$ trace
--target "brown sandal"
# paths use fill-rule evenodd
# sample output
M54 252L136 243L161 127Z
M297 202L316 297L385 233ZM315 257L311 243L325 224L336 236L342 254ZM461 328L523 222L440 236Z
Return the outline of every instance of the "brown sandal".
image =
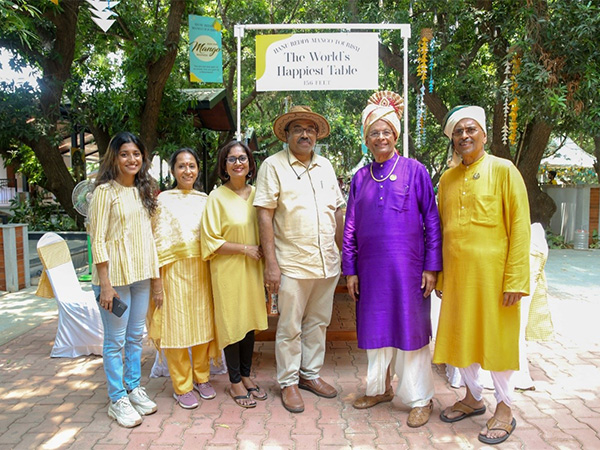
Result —
M452 423L457 422L471 416L480 415L485 413L486 409L485 405L480 408L475 409L467 405L461 401L457 401L451 408L451 412L460 412L463 414L454 418L450 418L442 411L440 414L440 420L447 423Z
M511 423L504 422L492 417L487 421L486 426L488 431L497 430L505 431L507 433L497 438L490 438L485 434L479 434L478 437L479 441L486 444L493 445L501 443L507 440L512 433L516 427L516 420L513 416Z

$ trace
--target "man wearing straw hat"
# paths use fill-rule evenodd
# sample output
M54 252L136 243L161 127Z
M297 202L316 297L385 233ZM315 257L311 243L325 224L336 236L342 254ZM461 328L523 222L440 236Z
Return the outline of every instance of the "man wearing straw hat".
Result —
M462 158L462 162L442 175L439 186L439 208L443 234L443 272L438 276L437 291L442 301L433 361L458 367L467 388L464 399L445 409L440 416L442 421L452 423L470 416L484 414L486 410L482 395L483 388L478 377L481 368L491 371L497 405L494 415L477 436L480 441L487 444L497 444L506 440L517 426L511 408L511 375L519 366L520 299L529 293L529 278L530 220L527 193L523 179L511 161L486 154L484 147L487 140L484 109L476 106L458 106L449 112L443 126L444 132L451 140L453 148Z
M343 271L347 278L348 291L356 303L357 336L359 348L366 349L368 362L365 395L356 399L353 406L358 409L370 408L382 402L391 402L395 395L391 383L394 374L398 376L397 397L411 409L406 423L411 427L420 427L428 422L433 406L434 385L429 344L431 339L430 295L434 288L438 270L442 269L440 225L432 183L426 168L416 160L402 157L395 148L401 130L400 119L403 108L403 100L398 94L388 91L381 91L372 95L362 114L362 122L366 144L375 159L372 163L360 169L352 179L346 215L343 248Z
M288 143L288 149L280 151L263 162L258 173L256 194L254 204L258 209L258 216L261 244L265 258L264 281L269 295L278 294L279 317L276 335L277 380L280 385L283 406L290 412L298 413L304 411L304 403L299 388L326 398L334 398L337 394L336 389L324 381L319 374L324 361L326 330L331 318L334 291L340 275L340 256L343 217L341 208L344 202L333 167L327 159L314 153L316 140L329 136L330 126L326 119L306 106L295 106L276 119L273 126L274 133L282 141Z

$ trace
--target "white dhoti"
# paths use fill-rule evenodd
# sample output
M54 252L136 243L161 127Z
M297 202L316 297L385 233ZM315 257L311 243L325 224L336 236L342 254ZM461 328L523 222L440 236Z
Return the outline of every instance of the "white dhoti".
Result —
M368 365L366 395L371 396L382 395L386 390L386 380L389 367L391 370L391 378L395 374L398 378L398 384L395 394L404 404L411 408L427 406L434 395L434 385L431 364L431 355L428 344L421 349L412 351L404 351L390 347L367 350Z
M493 381L494 389L494 395L497 403L503 403L510 408L512 404L512 394L514 387L511 381L511 377L515 371L512 370L498 372L494 371L489 372ZM478 401L482 400L482 395L484 387L479 380L479 375L481 368L480 363L474 363L465 368L459 368L461 376L474 398Z

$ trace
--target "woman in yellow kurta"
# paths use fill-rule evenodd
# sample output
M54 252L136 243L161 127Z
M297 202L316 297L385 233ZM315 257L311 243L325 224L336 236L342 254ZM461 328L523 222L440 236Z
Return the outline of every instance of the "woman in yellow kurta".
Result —
M214 338L213 304L208 264L202 260L200 248L200 225L207 198L206 194L194 189L199 173L199 158L193 150L185 148L176 151L170 160L171 171L175 179L174 189L163 192L158 196L158 207L152 223L158 254L164 300L161 307L151 307L149 334L158 347L164 350L174 390L174 397L182 408L191 409L199 406L193 390L197 390L200 396L207 400L215 397L215 391L209 382L210 368L210 358L218 358L219 354ZM192 363L189 356L188 346L191 350Z
M204 258L210 261L210 267L215 306L216 335L219 348L224 349L231 385L229 392L238 405L247 408L256 406L255 400L266 400L267 394L250 379L255 330L267 329L267 321L263 280L262 252L260 248L257 218L253 202L256 188L246 183L256 174L256 167L250 149L242 142L233 141L221 149L218 155L218 174L224 184L210 194L202 222L202 253Z

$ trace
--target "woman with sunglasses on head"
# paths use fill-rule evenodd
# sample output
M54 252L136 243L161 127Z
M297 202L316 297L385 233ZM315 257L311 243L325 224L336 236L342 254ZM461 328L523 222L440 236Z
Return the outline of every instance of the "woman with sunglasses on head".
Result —
M196 390L202 399L209 400L217 396L210 382L210 359L219 360L220 354L215 342L213 303L208 264L201 258L200 239L200 227L208 195L198 190L199 158L193 149L182 148L174 152L170 160L170 168L175 181L172 189L163 192L159 195L157 212L152 221L160 268L160 285L156 287L158 292L163 291L164 301L160 304L152 304L149 316L149 335L156 345L164 351L174 391L173 395L179 406L185 409L192 409L198 407L198 400L192 391Z
M93 268L92 286L99 303L104 330L103 363L107 381L108 394L111 401L107 414L124 427L133 427L142 423L142 416L156 412L158 406L148 397L141 384L141 367L142 341L151 288L159 276L157 255L150 223L156 208L156 184L149 174L150 161L148 152L139 138L130 132L120 132L113 137L102 160L89 210L89 230L92 244ZM117 307L123 303L126 308L120 317L116 315ZM160 302L163 298L155 298Z
M230 382L229 393L239 406L249 408L256 407L256 400L265 400L268 394L250 379L255 330L264 330L268 327L263 284L263 268L256 212L253 206L255 188L247 183L256 175L256 166L250 149L243 142L233 141L223 147L218 154L218 175L224 184L210 193L202 223L202 252L205 259L209 260L215 307L216 336L219 348L223 348L229 373Z

